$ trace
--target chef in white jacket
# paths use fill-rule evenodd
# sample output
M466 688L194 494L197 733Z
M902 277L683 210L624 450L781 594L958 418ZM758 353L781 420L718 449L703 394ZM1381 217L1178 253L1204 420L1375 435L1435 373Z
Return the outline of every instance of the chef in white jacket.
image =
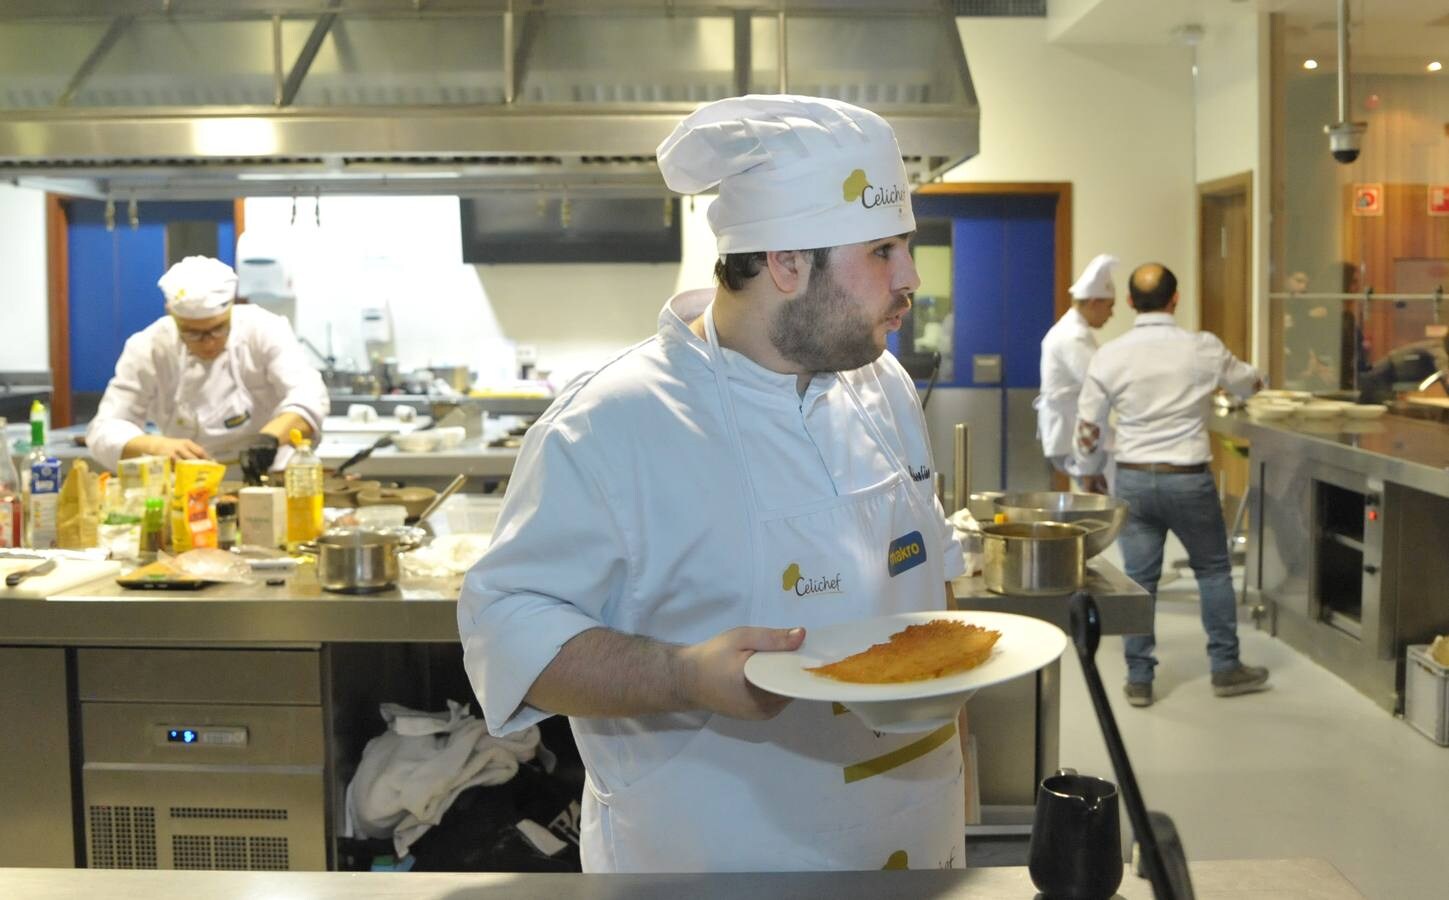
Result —
M467 577L457 611L467 670L491 731L507 735L554 714L567 714L588 772L580 830L583 867L592 872L934 868L964 865L963 765L956 720L923 734L877 734L840 707L773 696L747 683L742 668L754 652L798 649L808 629L898 612L944 609L964 558L934 494L926 426L913 381L884 347L920 284L907 242L915 227L907 178L891 127L879 116L837 100L776 95L731 98L702 106L683 121L657 151L667 185L685 194L719 188L707 216L718 241L717 288L678 293L660 311L658 333L570 385L526 435L489 550Z
M330 403L320 374L309 364L286 319L251 305L236 305L237 276L229 266L213 258L192 255L173 265L157 282L166 299L166 315L128 339L85 438L92 458L113 471L121 458L150 454L166 456L174 460L208 458L226 462L239 461L246 470L265 471L276 463L278 444L294 428L307 437L318 433ZM156 424L160 434L145 431L147 421Z
M1073 452L1078 398L1088 365L1098 346L1094 332L1111 319L1116 290L1111 271L1119 260L1110 254L1099 254L1091 260L1069 290L1073 302L1071 307L1048 331L1041 343L1040 376L1041 391L1034 403L1038 417L1038 436L1047 459L1056 470L1078 478L1087 489L1105 493L1105 481L1102 476L1079 474Z

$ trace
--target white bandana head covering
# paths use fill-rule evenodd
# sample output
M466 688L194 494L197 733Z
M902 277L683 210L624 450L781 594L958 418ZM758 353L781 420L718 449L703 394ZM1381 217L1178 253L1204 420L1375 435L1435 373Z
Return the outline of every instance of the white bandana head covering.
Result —
M157 282L165 297L168 312L180 318L203 319L217 316L228 309L236 295L237 276L231 267L216 259L199 255L187 257L172 266Z
M1119 263L1118 257L1108 254L1099 254L1089 262L1077 280L1071 286L1069 290L1071 297L1076 300L1084 300L1096 298L1115 298L1116 290L1112 275L1112 268Z
M720 254L824 248L880 239L915 230L909 182L891 125L873 112L833 99L787 95L748 95L707 103L685 118L655 151L666 183L673 191L692 195L719 185L719 198L709 207L708 217Z

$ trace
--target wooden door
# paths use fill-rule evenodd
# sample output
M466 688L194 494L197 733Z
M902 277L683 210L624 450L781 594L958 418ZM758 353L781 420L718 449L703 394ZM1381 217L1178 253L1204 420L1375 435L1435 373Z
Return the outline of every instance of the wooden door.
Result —
M1250 360L1252 243L1250 209L1252 189L1250 172L1199 186L1199 299L1201 314L1201 330L1215 333L1233 354L1242 360ZM1238 500L1247 491L1248 465L1241 446L1230 446L1231 442L1213 440L1213 467L1224 502L1225 516L1229 529L1233 529Z
M1252 246L1249 210L1251 193L1250 176L1246 175L1199 186L1199 253L1201 329L1216 334L1235 355L1244 360L1250 359L1250 312Z

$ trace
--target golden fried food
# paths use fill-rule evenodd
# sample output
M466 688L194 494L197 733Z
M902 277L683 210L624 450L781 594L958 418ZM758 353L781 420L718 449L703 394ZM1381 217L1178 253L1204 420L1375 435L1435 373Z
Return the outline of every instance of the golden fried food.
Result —
M912 625L891 635L887 642L876 644L865 650L833 663L805 669L819 675L850 683L897 683L937 678L972 669L988 659L1000 632L948 619L936 619L923 624Z

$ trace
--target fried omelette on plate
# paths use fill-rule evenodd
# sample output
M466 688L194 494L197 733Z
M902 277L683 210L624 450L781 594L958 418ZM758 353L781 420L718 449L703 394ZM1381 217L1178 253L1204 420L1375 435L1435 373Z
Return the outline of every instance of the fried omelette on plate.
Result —
M915 624L891 635L887 642L876 644L865 650L835 662L805 670L829 678L850 683L895 683L933 679L972 669L988 659L1000 632L948 619L935 619L923 624Z

